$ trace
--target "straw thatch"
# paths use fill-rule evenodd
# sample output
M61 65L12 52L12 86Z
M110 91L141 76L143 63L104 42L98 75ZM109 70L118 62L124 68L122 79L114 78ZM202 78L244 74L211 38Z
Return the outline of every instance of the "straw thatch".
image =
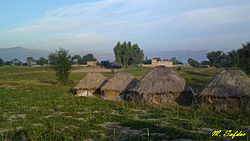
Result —
M245 111L250 111L250 78L243 72L239 70L235 70L232 69L228 70L224 70L216 75L203 91L201 92L199 96L202 103L212 105L212 107L218 110L222 110L237 109Z
M77 94L85 92L90 92L92 94L100 94L100 88L106 81L106 77L104 76L100 73L88 73L74 88L78 92L76 92Z
M134 90L134 93L131 94L131 99L136 100L137 100L149 103L153 103L172 104L177 102L178 103L182 105L190 105L192 102L194 97L192 91L186 86L186 82L184 78L183 78L174 71L171 69L163 66L159 66L157 67L156 67L143 77L140 82Z
M128 73L124 72L117 72L119 73L115 73L113 77L112 77L108 80L107 81L101 89L103 98L113 100L117 100L121 98L123 99L123 94L130 92L136 85L138 82L138 80L132 75Z

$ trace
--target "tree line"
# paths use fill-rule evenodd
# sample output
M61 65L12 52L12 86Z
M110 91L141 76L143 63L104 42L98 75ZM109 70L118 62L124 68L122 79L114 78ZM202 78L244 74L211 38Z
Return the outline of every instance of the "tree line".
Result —
M49 58L41 57L38 59L36 59L32 57L27 57L25 61L25 62L21 60L17 59L14 59L10 61L4 61L1 57L0 60L0 66L4 65L8 65L25 66L41 65L40 66L46 65L50 65L54 64L55 60L55 53L53 53L49 55L48 57ZM79 55L73 55L70 59L71 63L74 64L78 64L83 65L87 64L87 61L94 61L98 60L94 57L94 55L90 53L88 54L82 56L82 57Z
M207 54L208 61L197 62L195 59L189 58L188 61L189 64L194 67L199 67L208 65L216 67L237 68L241 69L246 72L250 74L250 42L246 43L247 44L242 44L242 48L225 53L222 51L212 51ZM26 61L27 65L31 65L34 61L35 62L42 65L47 64L51 64L53 69L56 71L56 75L59 81L63 83L67 83L71 67L73 63L81 64L85 64L89 61L97 61L93 54L87 54L82 57L79 55L74 55L72 58L68 51L61 48L58 50L54 52L56 53L51 53L48 57L48 59L44 58L40 58L37 60L31 57L27 57ZM123 42L122 45L119 41L113 49L115 56L115 60L114 65L119 66L126 68L137 66L143 63L150 63L150 60L144 59L144 55L143 50L139 48L138 44L133 44L130 42ZM14 59L11 61L4 62L4 60L0 58L0 66L6 64L11 63L19 65L23 63L19 59ZM169 60L171 60L175 64L184 64L175 58ZM109 65L112 64L108 61L102 61L103 65Z
M47 59L43 57L38 58L40 59L35 59L32 57L27 57L25 62L21 60L17 59L16 58L9 61L4 61L1 57L0 60L0 66L5 65L9 65L24 66L31 66L36 64L37 65L44 65L48 64L48 59Z
M207 52L207 57L208 61L205 61L199 62L193 59L192 58L188 59L188 63L192 66L195 67L199 67L208 65L213 67L222 68L220 67L227 68L235 68L240 69L246 72L246 73L250 73L250 42L245 43L247 44L242 44L242 47L236 50L228 51L230 52L226 53L222 51L212 51L208 53Z

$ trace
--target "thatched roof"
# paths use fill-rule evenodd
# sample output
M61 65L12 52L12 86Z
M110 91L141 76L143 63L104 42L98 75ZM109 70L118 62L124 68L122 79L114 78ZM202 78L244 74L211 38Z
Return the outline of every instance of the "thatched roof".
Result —
M250 96L250 78L243 72L239 70L234 70L230 69L232 70L224 70L216 75L203 91L201 92L200 96L204 96L223 97L233 97Z
M106 77L104 76L100 73L89 73L81 80L80 81L74 88L77 89L96 89L100 88L101 85L106 81Z
M136 86L136 85L138 81L134 76L126 72L117 72L119 73L115 73L113 77L112 77L108 80L107 81L101 89L103 92L103 90L107 90L123 92L131 89Z
M148 94L156 94L173 93L177 93L184 92L186 89L186 83L185 79L181 77L181 76L171 69L164 66L160 66L156 67L143 77L140 82L134 90L139 93Z

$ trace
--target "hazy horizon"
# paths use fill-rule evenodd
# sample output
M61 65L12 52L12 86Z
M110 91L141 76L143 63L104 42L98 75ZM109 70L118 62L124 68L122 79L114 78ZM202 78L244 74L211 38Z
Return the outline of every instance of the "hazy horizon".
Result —
M228 51L234 49L240 48L242 43L249 41L250 33L248 26L250 23L250 2L247 0L223 0L219 1L213 0L192 0L184 1L178 0L174 1L166 0L96 0L92 1L88 0L74 0L70 1L64 0L57 1L45 0L36 0L38 1L27 0L26 3L16 0L10 2L6 1L1 2L0 9L0 48L10 48L18 46L31 49L37 49L53 51L60 47L68 49L72 51L83 50L95 52L103 52L107 53L111 52L117 41L130 41L139 45L145 52L154 51L194 50L219 50Z

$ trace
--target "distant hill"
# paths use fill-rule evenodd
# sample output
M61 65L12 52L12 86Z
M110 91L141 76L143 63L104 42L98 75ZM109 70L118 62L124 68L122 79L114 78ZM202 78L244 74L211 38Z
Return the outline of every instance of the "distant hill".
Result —
M191 58L195 59L199 61L207 60L206 55L208 51L202 50L193 51L189 50L185 50L187 51L162 51L148 52L144 52L145 56L147 56L149 60L150 59L154 57L159 57L163 59L170 59L174 57L183 62L186 63L189 58ZM50 52L45 50L31 49L29 49L21 47L15 47L13 48L0 48L0 58L2 58L5 60L11 60L15 58L25 61L27 57L33 57L36 59L40 57L45 57L47 58ZM108 60L112 61L114 60L114 56L113 52L104 53L98 52L92 52L96 58L100 61L104 60ZM92 53L89 51L78 51L77 53L73 53L73 54L77 54L80 52L81 52L81 56L88 53Z
M49 51L34 49L29 49L21 47L15 47L13 48L0 48L0 58L3 58L5 60L11 60L15 58L21 60L25 61L27 57L31 57L29 56L36 58L36 59L40 57L47 57L49 53Z

